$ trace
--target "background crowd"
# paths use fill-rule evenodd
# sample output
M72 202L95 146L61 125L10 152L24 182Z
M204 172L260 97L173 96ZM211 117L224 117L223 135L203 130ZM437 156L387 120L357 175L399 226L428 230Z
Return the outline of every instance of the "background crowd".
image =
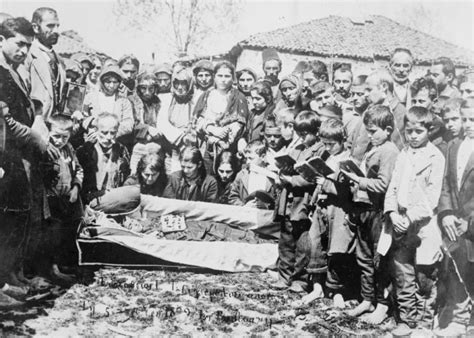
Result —
M41 276L56 284L73 283L78 274L75 236L86 205L115 187L139 185L141 193L167 198L235 205L275 210L275 221L281 223L277 268L280 278L272 287L308 294L301 299L305 303L325 295L331 297L336 305L344 307L344 299L355 297L362 302L347 313L377 325L393 313L398 324L393 334L407 335L415 328L435 329L439 335L465 334L474 330L471 301L474 289L474 188L474 69L457 72L451 59L439 56L424 76L412 81L408 80L415 60L410 50L401 47L394 50L388 67L366 74L353 74L350 63L327 65L321 61L300 61L291 74L281 76L282 62L276 50L268 49L262 52L262 79L250 67L236 70L231 62L200 60L192 66L182 62L143 67L134 55L125 55L117 61L80 53L64 61L53 49L58 40L59 16L53 8L38 8L30 20L0 14L0 260L0 308L21 304L33 279ZM316 171L312 176L298 169L303 161L318 157L331 169L329 175Z

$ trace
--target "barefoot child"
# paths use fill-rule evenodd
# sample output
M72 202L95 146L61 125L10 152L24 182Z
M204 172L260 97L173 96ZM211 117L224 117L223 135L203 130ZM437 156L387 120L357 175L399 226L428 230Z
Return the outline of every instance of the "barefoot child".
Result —
M444 171L445 160L440 150L429 141L429 132L433 125L434 116L427 108L412 106L405 117L405 134L408 145L401 152L397 159L385 200L385 214L388 218L393 231L393 238L391 262L393 266L394 277L393 284L395 288L398 317L396 329L391 333L395 336L409 335L413 327L420 326L430 329L434 316L434 308L436 297L436 270L438 261L441 257L441 234L435 214L440 195Z
M349 217L356 227L356 259L361 271L361 290L362 302L354 309L347 312L350 316L359 316L370 311L369 316L364 319L368 322L376 324L382 322L387 316L388 300L385 294L385 289L388 285L388 275L386 271L386 262L377 251L377 247L383 223L383 205L386 191L388 187L399 150L396 145L390 141L391 136L394 129L394 117L389 107L378 104L371 107L364 113L363 120L369 139L369 145L362 159L361 168L365 173L365 177L360 177L353 173L341 170L356 186L361 191L367 192L370 202L364 209L354 207Z
M280 180L279 184L283 187L276 204L276 214L281 224L279 247L279 256L278 269L281 280L272 286L283 289L289 287L291 291L302 293L308 291L308 277L305 268L308 262L307 247L307 233L311 224L308 214L308 206L314 187L314 183L306 181L302 176L297 174L293 168L281 168ZM317 135L321 122L315 112L309 111L302 111L295 117L294 130L300 140L298 144L289 150L289 155L297 162L305 160L315 156L321 156L324 152L324 147L316 135Z
M61 115L50 116L46 123L49 129L50 144L59 150L61 156L55 161L53 170L55 178L47 188L48 203L51 211L51 217L49 220L49 226L51 231L49 235L51 240L55 239L53 254L53 264L50 272L53 279L60 279L61 281L72 282L73 278L60 272L57 264L62 263L65 265L73 265L77 263L75 240L78 225L83 214L82 203L79 194L82 184L84 175L82 167L79 163L74 150L72 146L69 142L72 132L74 124L70 117Z
M343 147L346 139L346 131L342 121L335 119L330 119L322 123L319 133L322 142L330 155L325 163L335 172L326 177L319 176L316 182L321 190L315 211L313 215L311 228L309 232L311 246L310 262L307 269L311 275L314 284L312 292L302 299L305 304L323 296L321 283L325 276L328 296L333 298L335 307L344 308L344 296L353 294L358 284L353 281L358 278L354 254L355 246L355 236L354 232L345 221L347 208L350 204L351 200L350 188L348 182L340 178L339 162L349 158L349 152ZM327 260L324 252L327 251Z

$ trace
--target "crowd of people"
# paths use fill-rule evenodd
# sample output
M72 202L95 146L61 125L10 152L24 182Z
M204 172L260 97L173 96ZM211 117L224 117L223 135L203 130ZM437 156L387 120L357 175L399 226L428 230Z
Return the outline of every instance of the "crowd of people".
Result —
M80 53L62 60L53 49L58 40L59 16L53 8L38 8L30 20L0 14L0 308L22 303L33 278L40 276L58 284L73 282L77 271L76 232L86 204L112 189L126 185L139 185L141 193L167 198L218 203L274 210L275 220L281 224L276 268L280 278L271 287L305 294L302 303L326 296L332 298L336 306L344 307L346 298L360 299L359 305L346 313L377 325L393 314L397 323L393 335L409 335L414 328L435 329L438 335L474 334L472 307L474 280L474 69L457 71L451 59L439 56L423 77L409 81L415 60L410 50L399 47L392 52L388 66L366 74L354 74L350 63L327 65L320 60L300 61L292 73L281 77L282 61L274 48L262 52L262 78L251 68L236 69L232 62L202 60L191 66L182 62L143 67L134 55L125 55L117 61ZM313 177L297 169L298 164L318 156L330 169L329 175L315 170ZM86 88L82 98L80 88Z

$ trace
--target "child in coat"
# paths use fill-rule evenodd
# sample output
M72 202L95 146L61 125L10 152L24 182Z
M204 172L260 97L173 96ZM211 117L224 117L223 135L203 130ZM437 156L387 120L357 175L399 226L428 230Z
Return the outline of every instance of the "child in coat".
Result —
M361 177L351 172L340 170L343 174L355 184L355 189L367 194L369 200L361 205L354 204L349 214L349 219L356 227L356 259L361 271L361 279L360 277L362 302L354 309L346 312L350 315L357 316L370 312L365 321L375 324L379 324L387 317L388 301L385 290L389 283L389 278L385 259L376 251L383 224L383 205L386 191L388 187L399 150L395 144L390 140L394 127L394 116L389 107L378 104L372 106L364 113L363 122L369 138L369 144L364 154L361 165L361 170L365 173L365 177Z
M274 205L275 191L273 182L265 175L252 170L252 166L264 168L266 166L265 157L266 159L267 148L263 141L255 140L248 144L244 151L244 155L246 159L246 166L240 170L231 186L229 196L229 204L236 205L254 207L261 209L273 209ZM257 191L265 191L273 200L263 201L257 198L249 199Z
M349 184L340 173L339 162L349 159L349 153L344 146L346 138L346 130L342 121L337 119L330 119L322 123L319 133L320 138L329 156L325 162L334 172L326 177L319 175L316 180L318 187L316 188L319 193L315 211L312 218L312 223L309 235L311 245L310 250L310 260L307 270L312 276L313 284L313 291L302 299L304 303L308 303L317 298L323 297L323 291L322 284L324 280L328 296L333 298L335 307L345 307L344 298L353 295L358 283L353 282L358 279L358 268L354 257L355 243L355 233L346 220L346 211L352 202Z
M398 156L392 176L392 180L386 194L384 212L389 219L388 226L393 233L393 239L391 261L393 267L396 304L398 312L397 327L391 334L399 336L410 334L412 328L419 326L429 328L434 318L434 306L436 298L436 290L435 281L438 262L442 256L441 249L441 233L435 215L440 195L445 163L444 157L440 150L429 141L429 133L433 125L434 115L424 107L412 106L405 117L405 135L408 144Z
M77 264L77 251L75 243L75 239L78 225L83 214L83 208L80 195L84 174L72 146L69 142L73 129L74 124L72 119L68 116L58 115L50 117L46 122L49 132L50 144L59 150L60 155L58 159L54 161L51 172L47 175L50 179L46 187L49 207L51 212L51 217L48 221L49 235L49 239L47 242L52 246L48 249L51 250L53 263L50 273L53 280L59 279L63 281L72 282L71 277L60 272L57 264L72 266Z
M279 246L279 259L278 268L280 279L273 287L283 289L289 287L292 292L305 292L309 289L308 282L308 275L305 269L309 259L307 252L308 244L308 238L307 234L311 224L308 207L314 187L314 183L308 181L294 171L293 167L289 168L285 166L281 170L278 183L282 188L275 207L277 218L281 223ZM324 147L317 136L321 124L317 114L311 111L302 111L295 117L294 128L300 141L297 145L289 150L288 154L297 162L305 160L315 156L321 156L324 152Z
M474 335L474 313L472 309L472 300L474 296L474 241L474 98L466 98L461 107L461 112L464 137L451 141L448 146L446 161L446 167L438 210L438 215L446 240L446 246L453 260L449 263L448 279L446 287L448 295L448 305L453 305L453 316L448 325L435 333L441 336L456 336L463 335L470 336Z

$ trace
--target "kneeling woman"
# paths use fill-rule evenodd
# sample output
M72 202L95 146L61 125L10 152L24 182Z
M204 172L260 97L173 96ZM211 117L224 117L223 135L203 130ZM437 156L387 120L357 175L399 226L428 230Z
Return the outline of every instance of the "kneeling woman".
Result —
M191 146L183 148L180 154L180 162L182 170L173 173L169 176L167 185L164 192L163 197L191 201L216 202L218 189L216 180L212 176L207 175L202 156L198 148Z
M131 176L125 181L124 185L140 185L140 193L160 197L162 197L163 193L168 181L165 169L164 153L160 152L160 153L144 155L138 162L136 175Z

